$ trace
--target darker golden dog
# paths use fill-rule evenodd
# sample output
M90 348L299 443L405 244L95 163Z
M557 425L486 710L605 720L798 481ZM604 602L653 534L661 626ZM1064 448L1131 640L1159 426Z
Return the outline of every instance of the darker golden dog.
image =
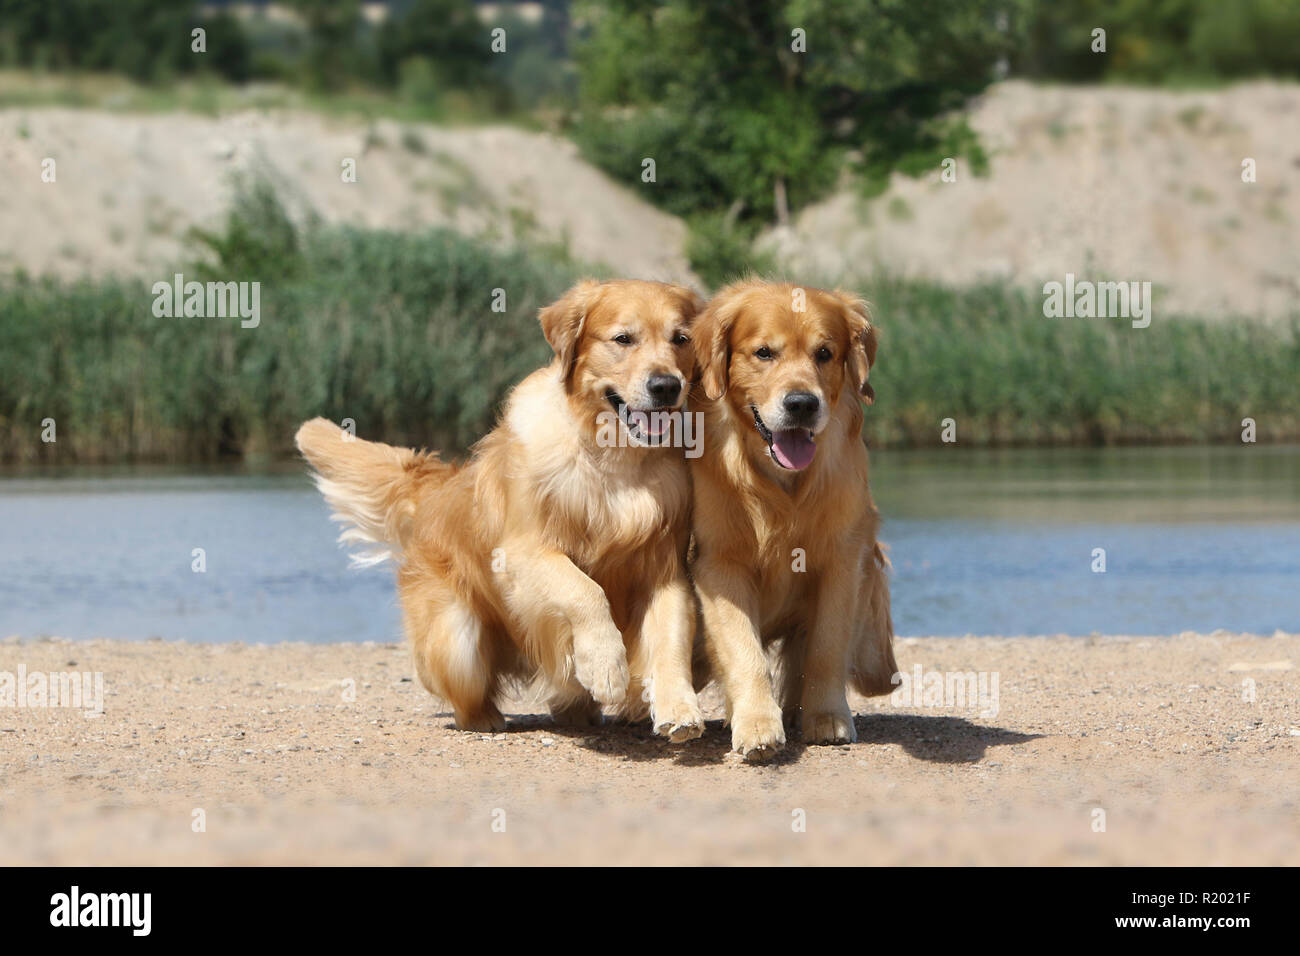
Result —
M689 289L648 281L586 281L540 313L542 329L556 356L550 365L525 378L507 398L501 422L460 466L443 463L434 455L356 439L322 418L305 423L297 434L298 447L318 472L318 486L346 528L343 540L369 543L397 557L400 598L418 675L427 689L451 703L458 727L479 730L504 729L499 700L512 681L544 680L556 718L581 724L599 719L602 703L634 718L649 713L657 731L679 741L700 735L704 723L690 678L695 609L685 571L691 489L684 453L659 439L680 417L694 364L690 325L703 303Z
M878 342L865 303L851 294L748 280L726 288L709 303L693 329L702 372L696 405L704 414L704 455L691 463L695 499L693 577L700 602L708 663L725 690L734 751L759 760L785 744L784 724L798 724L807 743L834 743L857 739L845 685L871 696L891 692L895 665L885 556L877 540L879 518L868 489L868 455L861 436L862 403L874 400L868 377ZM765 650L780 641L775 694Z

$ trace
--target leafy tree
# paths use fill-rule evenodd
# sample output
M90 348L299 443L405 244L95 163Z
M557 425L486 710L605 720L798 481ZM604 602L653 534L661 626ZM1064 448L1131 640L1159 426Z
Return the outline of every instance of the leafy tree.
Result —
M250 45L238 21L225 14L204 18L194 0L61 0L57 3L41 3L30 0L0 0L0 58L5 64L59 70L116 71L143 82L157 82L170 76L208 70L238 81L247 78ZM191 49L191 30L199 25L207 29L207 54L194 54Z
M421 57L429 63L439 85L461 88L482 84L487 73L490 53L488 28L480 23L469 0L412 0L394 6L378 34L377 45L380 75L390 85L398 85L403 64Z
M832 186L846 158L875 175L920 150L937 165L950 130L938 118L987 85L1015 48L1029 0L616 0L608 5L582 4L574 18L586 28L577 50L584 113L576 133L591 159L624 180L639 175L643 158L655 159L657 180L651 195L670 210L685 214L725 210L729 218L782 219Z
M293 0L292 5L306 22L309 40L305 61L305 74L308 85L317 90L330 91L342 88L350 77L356 73L361 65L357 56L358 36L361 29L360 0Z
M202 21L206 32L206 64L212 71L225 78L240 83L245 82L252 76L252 59L250 43L237 19L224 11Z
M1150 83L1210 82L1257 76L1300 76L1300 5L1293 0L1059 0L1051 3L1041 0L1033 5L1025 45L1014 61L1018 72L1033 76L1079 82L1114 80ZM1106 29L1106 53L1092 51L1092 30Z
M569 111L576 98L577 78L569 51L570 20L567 0L545 0L541 4L541 16L535 21L525 19L515 12L503 9L492 18L488 26L505 28L509 39L509 55L491 57L494 74L509 94L512 107L531 110L558 108L562 114Z

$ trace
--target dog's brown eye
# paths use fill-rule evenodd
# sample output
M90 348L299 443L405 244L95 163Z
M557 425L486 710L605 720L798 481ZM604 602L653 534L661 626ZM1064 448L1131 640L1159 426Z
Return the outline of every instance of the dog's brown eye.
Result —
M633 344L633 338L627 333L621 333L613 337L613 341L624 346L629 346Z
M671 344L678 346L688 344L690 341L689 337L684 333L678 332L672 337Z
M815 354L815 360L819 363L829 362L832 357L832 352L828 347L822 346Z
M765 346L762 346L754 353L757 358L764 361L772 360L773 354L769 347Z

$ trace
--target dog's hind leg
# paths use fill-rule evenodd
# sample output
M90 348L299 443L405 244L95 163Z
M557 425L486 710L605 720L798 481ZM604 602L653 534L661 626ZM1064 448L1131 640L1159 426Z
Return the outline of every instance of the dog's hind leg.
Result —
M893 650L893 630L891 617L889 583L887 574L888 562L882 547L877 543L865 562L864 573L859 594L859 612L860 620L851 654L850 677L854 688L865 696L878 696L892 693L896 686L892 680L898 669Z
M488 732L505 731L505 719L493 700L498 689L482 621L458 598L452 596L444 603L425 606L408 615L408 631L413 639L416 670L422 684L433 694L446 700L452 707L458 729Z

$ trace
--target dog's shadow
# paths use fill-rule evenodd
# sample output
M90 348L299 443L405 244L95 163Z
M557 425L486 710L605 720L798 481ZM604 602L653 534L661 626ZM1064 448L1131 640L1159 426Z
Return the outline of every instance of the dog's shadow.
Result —
M855 716L855 724L858 734L858 745L899 744L910 757L929 762L950 764L975 763L984 759L989 748L1023 743L1043 738L1043 734L1028 734L973 722L961 717L902 714L872 714Z
M731 729L721 720L708 720L702 737L677 745L654 733L646 720L633 723L608 718L601 726L568 726L556 723L548 715L532 714L508 717L507 733L529 733L570 739L586 751L637 762L669 760L680 766L710 765L742 760L731 752ZM1042 734L1027 734L972 722L962 717L872 713L854 716L858 737L857 744L829 745L867 754L873 746L898 744L914 759L943 764L972 764L983 760L990 748L1019 744L1042 738ZM796 730L788 732L787 745L763 766L781 766L797 763L808 750L820 749L804 743Z

